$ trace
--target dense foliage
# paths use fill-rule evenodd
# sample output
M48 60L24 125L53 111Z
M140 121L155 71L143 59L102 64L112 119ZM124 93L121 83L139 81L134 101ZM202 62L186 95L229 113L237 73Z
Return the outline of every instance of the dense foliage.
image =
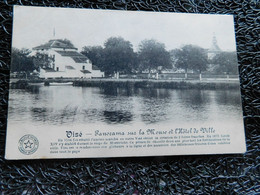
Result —
M33 61L33 59L30 55L31 51L27 49L22 49L12 48L11 59L11 72L31 72L35 69Z
M154 40L145 40L141 42L139 46L138 56L139 64L139 69L142 70L148 70L149 72L150 73L152 69L155 70L168 68L172 68L172 64L170 54L165 48L165 45Z
M104 56L105 62L104 66L105 72L112 73L121 72L126 73L131 72L131 71L135 66L136 61L135 63L136 56L133 50L133 48L132 44L128 41L127 41L120 37L110 37L104 44Z
M104 56L104 50L102 46L86 46L82 48L82 52L81 53L89 58L89 59L92 63L92 64L97 66L98 67L102 70L104 70L105 63Z
M207 70L208 60L207 54L206 50L200 47L192 45L185 45L180 49L176 49L174 52L175 57L176 59L175 64L176 68L180 68L185 70L186 74L188 70L192 70L195 72L199 72L200 73Z
M55 39L58 41L65 44L66 45L70 47L75 47L71 41L67 39Z
M231 74L238 74L238 67L237 56L235 52L222 52L213 57L212 62L212 63L214 66L214 72L218 73L219 74L224 74L222 73Z

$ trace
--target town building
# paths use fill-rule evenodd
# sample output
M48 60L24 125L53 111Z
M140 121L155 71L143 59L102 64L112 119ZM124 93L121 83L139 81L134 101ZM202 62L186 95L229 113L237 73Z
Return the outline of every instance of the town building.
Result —
M39 78L50 78L89 78L104 77L104 72L100 71L99 68L92 64L90 60L84 55L78 52L78 49L76 48L67 40L54 39L42 45L33 48L34 53L36 57L34 61L39 68L40 72Z
M222 51L218 45L217 40L215 34L213 35L212 44L210 48L209 48L207 52L208 54L208 59L210 59L210 60L214 58L217 54L221 53Z
M208 58L209 62L207 70L207 72L214 73L215 71L216 65L211 63L214 57L222 52L223 52L218 45L217 40L215 34L216 33L214 33L211 46L207 51Z

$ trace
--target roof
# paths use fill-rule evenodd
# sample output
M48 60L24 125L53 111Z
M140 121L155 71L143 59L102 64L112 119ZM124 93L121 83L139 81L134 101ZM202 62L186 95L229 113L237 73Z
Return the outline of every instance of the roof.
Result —
M47 49L54 48L72 49L78 49L76 48L70 44L63 42L59 40L50 40L50 41L44 44L33 48L35 50Z
M50 68L41 68L47 72L56 72L54 69Z
M91 73L90 71L86 70L81 70L82 73L86 74Z
M78 52L74 51L55 51L58 53L62 56L70 57L77 63L87 63L88 58L82 54Z

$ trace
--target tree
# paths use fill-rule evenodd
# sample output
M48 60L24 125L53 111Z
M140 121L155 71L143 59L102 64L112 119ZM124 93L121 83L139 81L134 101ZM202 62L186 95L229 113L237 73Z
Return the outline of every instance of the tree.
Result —
M81 53L89 58L93 65L95 65L101 69L102 70L104 70L105 59L104 58L104 49L100 46L86 46L82 48L82 52Z
M201 73L202 71L206 71L207 70L208 60L206 50L198 46L192 45L185 45L180 49L176 49L174 53L175 53L175 57L176 59L175 64L176 68L180 68L185 70L185 73L187 73L188 69Z
M148 70L149 74L153 69L158 70L160 66L163 69L168 68L172 68L172 63L171 59L170 54L167 50L166 52L165 45L162 43L160 43L152 39L150 40L143 40L139 45L138 57L140 70Z
M74 47L75 47L71 41L67 39L55 39L58 41L67 45L67 46Z
M216 73L221 73L234 74L238 74L238 68L237 57L236 52L222 52L213 57L212 62L212 63L214 66L213 72L214 71Z
M108 39L107 39L105 43L104 44L104 56L105 62L104 66L105 72L109 74L113 73L117 73L118 76L119 72L122 73L130 72L134 69L136 61L136 56L133 50L133 46L130 42L125 40L121 37L112 37Z
M35 69L32 57L30 55L31 51L28 49L23 48L23 49L12 48L11 61L11 72L31 72Z
M54 57L47 54L46 53L36 52L36 53L33 57L33 62L36 69L39 70L41 66L42 69L43 68L47 68L54 69L55 58Z

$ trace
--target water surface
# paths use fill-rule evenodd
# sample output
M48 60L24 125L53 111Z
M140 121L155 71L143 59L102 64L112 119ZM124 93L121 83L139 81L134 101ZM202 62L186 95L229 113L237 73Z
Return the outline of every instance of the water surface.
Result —
M206 90L188 89L184 90L166 89L124 89L120 88L106 89L102 89L94 87L53 86L34 86L27 90L19 89L10 89L9 112L8 118L9 122L18 124L27 123L34 126L75 124L79 125L96 124L104 124L110 126L128 124L126 125L145 124L188 123L213 122L217 123L234 122L241 122L241 115L240 92L237 90Z

